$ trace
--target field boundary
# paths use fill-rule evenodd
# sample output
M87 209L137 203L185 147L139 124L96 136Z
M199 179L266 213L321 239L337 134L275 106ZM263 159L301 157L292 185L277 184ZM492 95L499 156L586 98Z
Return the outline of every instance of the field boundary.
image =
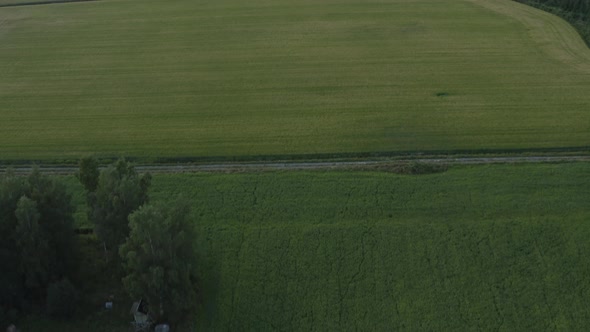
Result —
M558 16L534 7L514 1L508 0L464 0L502 15L506 16L518 21L526 27L530 36L540 47L546 54L553 58L573 67L578 70L586 73L590 73L590 49L579 33L569 22Z
M581 162L590 162L590 155L579 156L523 156L501 157L453 157L425 158L390 160L339 161L295 162L242 163L190 164L137 164L135 167L138 172L147 172L157 174L196 173L227 172L287 171L304 170L331 170L335 169L368 170L383 170L391 167L408 164L446 165L450 166L455 165L513 164L538 163L558 163ZM29 174L36 166L42 174L64 175L73 175L77 173L79 167L69 166L47 165L40 164L35 166L27 165L0 166L0 175L9 170L18 175Z
M159 157L150 157L122 155L115 155L85 154L75 158L21 159L0 159L0 167L32 165L51 165L62 166L77 165L81 157L91 156L97 159L100 164L109 164L119 159L123 158L136 164L143 164L147 165L156 164L211 164L215 163L222 164L251 163L304 162L327 162L350 161L383 160L404 160L444 158L491 157L516 157L539 156L557 157L566 156L590 156L590 146L574 146L570 147L540 148L502 149L476 149L454 150L435 150L389 151L322 153L296 154L243 155L193 156Z
M579 33L582 37L590 49L590 18L589 14L580 13L563 8L558 5L550 5L543 2L539 0L513 0L542 10L551 13L564 19L574 26Z

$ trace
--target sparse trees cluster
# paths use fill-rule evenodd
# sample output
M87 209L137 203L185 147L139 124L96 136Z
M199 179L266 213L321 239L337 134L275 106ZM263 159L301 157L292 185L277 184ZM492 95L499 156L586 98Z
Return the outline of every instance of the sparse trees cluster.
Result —
M124 160L120 160L99 172L97 161L91 158L86 158L80 161L80 170L78 177L87 191L89 218L94 224L95 233L105 246L114 250L120 248L119 254L127 275L123 279L125 288L134 298L142 298L149 303L154 320L179 320L194 306L197 292L193 224L190 218L190 205L183 200L167 206L160 204L148 204L148 194L151 178L149 174L139 175L133 166Z
M86 189L89 220L93 222L96 235L108 250L111 263L122 265L125 274L121 275L123 284L133 298L142 298L149 303L154 320L178 321L194 307L197 295L196 280L196 258L193 244L195 236L189 203L181 199L172 204L148 204L148 195L151 179L149 174L140 175L131 164L122 159L101 170L97 161L91 158L81 160L78 178ZM70 280L75 276L78 259L87 259L78 255L73 225L73 207L65 186L53 178L43 175L36 169L28 177L18 176L10 172L0 176L0 233L3 237L0 245L0 329L16 317L44 305L49 315L67 318L75 314L79 293Z
M87 190L87 200L89 208L89 219L94 225L94 231L107 248L116 248L124 242L129 233L128 216L148 201L148 191L151 180L150 174L139 175L131 164L124 160L120 160L99 172L96 160L89 158L83 158L80 163L80 171L77 177Z

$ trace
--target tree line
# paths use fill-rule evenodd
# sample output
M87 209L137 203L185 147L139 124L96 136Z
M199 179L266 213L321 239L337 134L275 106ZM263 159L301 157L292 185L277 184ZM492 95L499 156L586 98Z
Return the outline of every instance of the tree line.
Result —
M197 293L196 253L194 246L195 232L188 202L179 197L174 204L165 205L159 202L150 202L148 193L151 181L150 173L140 175L128 161L120 160L102 169L94 158L85 158L80 161L77 177L85 189L89 220L93 223L95 234L104 251L105 258L122 268L121 283L132 298L142 299L148 303L153 322L180 322L195 308ZM82 259L86 259L78 249L74 229L73 207L70 194L62 183L55 178L41 174L37 168L27 177L18 176L9 171L0 177L0 233L3 237L0 246L0 330L15 320L32 312L41 312L60 318L71 318L76 314L78 291L85 281L76 277Z
M558 8L582 16L590 16L590 0L515 0L519 2L541 5Z

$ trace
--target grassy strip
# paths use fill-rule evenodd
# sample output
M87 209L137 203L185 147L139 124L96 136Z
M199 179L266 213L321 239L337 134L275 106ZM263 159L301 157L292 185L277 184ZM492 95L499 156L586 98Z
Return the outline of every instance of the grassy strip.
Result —
M153 179L152 200L174 199L175 195L182 193L195 200L195 206L204 222L209 223L246 221L256 224L288 219L294 222L337 222L341 220L379 220L387 218L437 220L449 222L457 220L498 219L549 216L558 217L564 213L577 212L586 212L590 173L590 165L583 163L564 164L536 164L473 166L454 167L443 173L414 176L394 174L386 172L323 171L303 172L262 172L230 174L156 174Z
M404 159L444 158L479 157L512 157L535 156L550 156L554 157L565 156L585 156L590 154L590 146L571 146L573 147L506 149L453 150L411 151L391 151L347 153L300 154L225 156L195 156L161 157L152 158L133 156L125 157L125 159L138 164L172 164L195 163L237 163L260 162L284 162L295 161L306 162L370 160L385 159L389 160ZM35 165L58 166L69 166L78 165L80 159L8 159L0 160L0 166L16 166ZM108 165L118 160L121 156L101 156L96 158L101 165Z

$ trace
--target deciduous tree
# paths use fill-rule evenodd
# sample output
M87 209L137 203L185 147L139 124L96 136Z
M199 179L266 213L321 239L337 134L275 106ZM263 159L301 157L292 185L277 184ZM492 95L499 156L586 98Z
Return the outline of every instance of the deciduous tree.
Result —
M49 276L48 272L50 257L46 254L49 250L47 241L39 224L40 214L37 209L37 204L26 196L22 196L17 204L15 215L17 219L17 223L14 234L19 255L19 271L24 278L24 284L27 289L36 291L43 288L47 283Z
M71 274L76 266L76 252L74 244L73 223L73 208L71 204L71 197L67 192L64 185L40 173L37 168L27 177L19 177L9 172L0 178L0 232L3 236L0 246L0 285L0 311L12 312L16 309L26 311L32 303L43 299L48 284Z
M194 245L195 237L193 222L190 218L189 205L186 201L181 200L171 206L157 205L145 205L131 215L129 224L131 229L130 235L125 244L121 246L120 252L127 275L123 280L125 287L133 297L146 299L156 320L178 321L195 306L197 295L196 253Z
M149 173L140 176L132 165L124 160L120 160L101 171L96 181L96 187L94 191L88 191L89 219L94 223L96 235L110 248L116 248L124 242L129 233L128 216L148 200L148 190L151 180ZM87 167L80 170L79 178L87 189L92 189L95 183L93 162L83 162Z
M79 165L79 170L76 175L80 182L85 188L87 192L94 192L98 185L98 179L100 174L99 169L99 165L98 161L94 158L90 157L85 157L80 160Z

